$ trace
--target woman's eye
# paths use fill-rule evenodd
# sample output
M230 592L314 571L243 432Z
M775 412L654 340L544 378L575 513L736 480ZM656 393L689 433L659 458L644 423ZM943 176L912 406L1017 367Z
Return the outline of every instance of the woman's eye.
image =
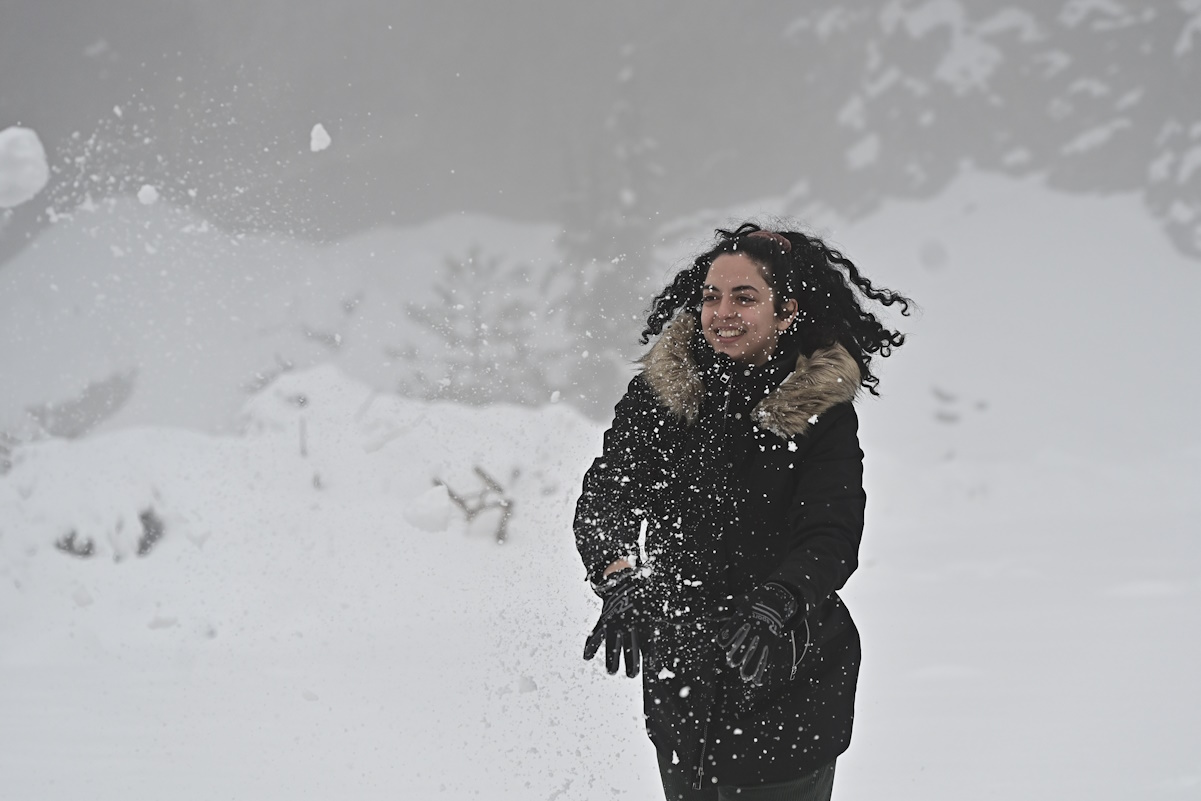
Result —
M753 297L743 295L745 296L740 296L736 299L740 304L747 305L751 304L755 301Z
M715 302L719 299L714 295L705 295L702 299L702 303L706 303L706 304Z

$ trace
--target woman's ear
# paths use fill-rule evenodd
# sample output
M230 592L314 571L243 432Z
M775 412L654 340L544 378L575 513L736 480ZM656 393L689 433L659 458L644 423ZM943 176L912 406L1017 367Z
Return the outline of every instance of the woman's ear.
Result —
M783 332L792 324L796 317L798 312L798 302L794 299L788 299L785 302L777 320L776 327L779 332Z

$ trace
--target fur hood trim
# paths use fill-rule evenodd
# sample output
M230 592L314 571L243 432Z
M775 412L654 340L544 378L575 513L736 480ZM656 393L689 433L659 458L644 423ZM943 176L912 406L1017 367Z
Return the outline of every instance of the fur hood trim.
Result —
M816 418L838 404L853 401L860 387L861 374L856 362L841 344L817 349L811 356L799 356L794 370L754 408L752 415L759 426L785 439L805 435ZM690 425L696 422L705 390L701 372L691 353L690 343L697 329L697 319L691 314L681 314L666 327L659 339L639 361L643 367L642 375L662 403L674 414Z

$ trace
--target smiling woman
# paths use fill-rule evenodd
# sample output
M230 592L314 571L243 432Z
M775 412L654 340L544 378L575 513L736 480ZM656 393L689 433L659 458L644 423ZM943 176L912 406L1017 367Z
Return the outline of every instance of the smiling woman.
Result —
M854 399L862 386L874 393L878 380L869 369L873 354L887 356L905 340L864 307L872 301L909 310L908 298L873 286L850 261L818 239L802 233L766 231L749 222L734 230L717 230L717 241L655 298L641 341L660 335L618 406L601 455L585 475L575 519L576 544L603 608L583 652L589 660L604 646L607 671L643 676L645 715L668 799L830 799L836 758L849 745L860 652L858 631L837 593L856 566L865 502Z
M735 361L758 366L765 364L775 349L780 335L792 324L797 312L797 300L788 298L777 304L775 294L757 264L748 255L735 253L718 256L710 267L703 290L700 324L706 340L715 352L725 354Z

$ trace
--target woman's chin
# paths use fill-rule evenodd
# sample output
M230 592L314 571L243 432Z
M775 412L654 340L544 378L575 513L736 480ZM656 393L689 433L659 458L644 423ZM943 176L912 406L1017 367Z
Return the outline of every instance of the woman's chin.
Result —
M736 340L717 340L709 339L709 343L715 351L736 358L738 354L743 352L745 349L740 341Z

